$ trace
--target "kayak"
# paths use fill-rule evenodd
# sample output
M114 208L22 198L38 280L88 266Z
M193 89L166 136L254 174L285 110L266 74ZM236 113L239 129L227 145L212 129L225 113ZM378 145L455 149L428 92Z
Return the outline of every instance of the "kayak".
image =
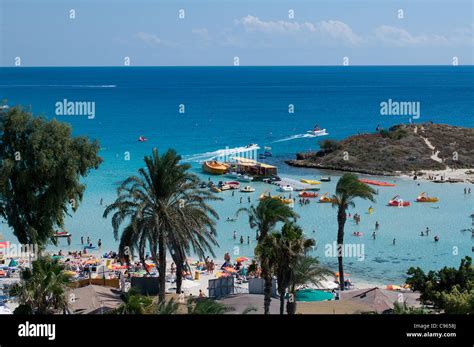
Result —
M405 207L410 206L410 202L409 201L405 201L403 200L397 195L389 201L388 205L394 207Z
M313 198L318 197L318 193L310 192L303 191L305 192L301 192L297 195L299 195L299 197L309 198Z
M321 183L319 181L304 179L300 179L300 182L312 185L317 185Z
M365 179L359 179L359 183L360 182L367 184L379 186L385 186L392 187L396 185L386 182L373 180Z

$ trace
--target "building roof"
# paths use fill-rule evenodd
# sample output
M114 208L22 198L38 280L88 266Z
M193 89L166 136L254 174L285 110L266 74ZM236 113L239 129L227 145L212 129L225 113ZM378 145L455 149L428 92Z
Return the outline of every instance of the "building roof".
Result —
M230 314L241 314L245 311L250 314L264 314L264 295L254 294L238 294L240 295L235 295L222 299L216 301L230 307L235 309L226 313ZM270 314L279 314L279 298L272 298L270 306Z
M94 285L90 285L83 287L71 290L69 294L73 295L71 302L71 312L77 314L99 314L116 308L123 303L123 301L120 296L120 292L116 288Z
M372 288L346 291L341 292L341 301L349 301L362 303L371 307L373 311L380 313L387 312L393 310L395 302L400 302L412 307L420 307L421 305L420 300L419 302L420 293L416 292L404 292L394 291L376 287Z

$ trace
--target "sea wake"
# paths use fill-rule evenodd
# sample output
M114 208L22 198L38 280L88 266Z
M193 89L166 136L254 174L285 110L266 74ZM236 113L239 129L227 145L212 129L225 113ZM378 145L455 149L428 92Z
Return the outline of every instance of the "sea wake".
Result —
M308 134L297 134L281 139L273 141L273 143L283 142L288 141L299 139L308 138L312 138L324 136L329 135L327 132L323 134L321 134L315 135L307 133Z

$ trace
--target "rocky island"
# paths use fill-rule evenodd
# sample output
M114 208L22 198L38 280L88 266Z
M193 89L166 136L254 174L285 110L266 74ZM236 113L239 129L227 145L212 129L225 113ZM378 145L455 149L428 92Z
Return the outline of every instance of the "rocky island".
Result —
M378 132L354 135L340 141L332 140L321 140L319 151L302 153L297 153L297 159L287 161L288 165L303 167L347 171L377 175L414 175L421 176L425 175L436 176L440 175L442 179L464 181L473 181L474 176L474 129L440 124L424 123L422 124L402 124L393 126L387 130L382 130Z

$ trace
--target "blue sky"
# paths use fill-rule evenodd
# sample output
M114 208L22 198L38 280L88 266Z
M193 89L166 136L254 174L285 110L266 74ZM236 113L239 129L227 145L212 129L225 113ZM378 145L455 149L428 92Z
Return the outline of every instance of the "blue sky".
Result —
M21 66L122 66L126 57L130 57L131 65L139 66L206 65L233 65L235 56L239 57L241 65L341 65L344 57L348 57L350 65L415 65L450 64L455 56L463 66L474 62L474 17L472 0L414 0L402 1L380 0L284 1L272 0L248 1L244 0L194 1L143 1L104 0L88 1L64 1L0 0L0 66L14 66L15 57L21 57ZM179 19L179 9L185 10L185 19ZM69 19L70 9L75 10L75 19ZM289 18L290 9L294 10L294 18ZM403 19L398 18L399 10L403 10Z

